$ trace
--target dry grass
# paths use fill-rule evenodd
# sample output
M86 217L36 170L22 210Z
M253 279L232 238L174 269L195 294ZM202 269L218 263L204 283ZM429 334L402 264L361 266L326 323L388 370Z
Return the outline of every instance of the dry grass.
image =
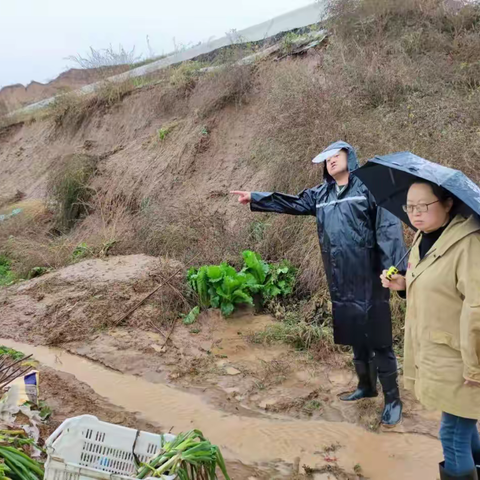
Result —
M239 106L246 102L247 97L253 85L255 67L250 65L227 64L214 70L213 72L207 73L200 78L191 98L191 105L198 112L201 117L206 117L225 107L227 105L232 104Z
M56 216L56 226L59 232L68 232L82 216L88 215L88 203L91 197L94 192L90 185L91 178L95 175L98 161L98 157L82 154L73 154L58 159L50 172L47 187L49 202Z
M317 360L335 362L335 354L341 351L338 347L334 345L332 327L328 320L321 322L315 319L309 319L307 315L300 314L298 310L290 310L279 316L277 311L277 317L280 321L272 325L267 327L264 331L258 332L250 336L250 341L261 344L284 343L291 345L296 349L300 351L305 351L309 353Z
M55 268L61 267L67 264L73 248L67 238L59 238L51 234L54 216L43 207L32 214L20 214L3 222L0 231L0 252L12 261L12 269L15 273L17 278L27 278L32 270L36 267Z
M285 381L292 369L291 364L286 360L273 360L268 362L262 360L260 370L255 375L255 387L260 390L264 390L273 386L278 385Z
M196 264L217 264L223 261L227 261L233 264L239 261L238 254L243 245L238 233L228 228L221 217L209 214L205 201L200 200L195 203L167 207L153 203L141 210L136 217L136 248L150 255L165 255L179 260L185 263L190 263L194 257Z
M54 101L47 109L57 128L64 128L68 130L73 131L89 120L92 116L100 111L105 110L119 103L135 89L135 83L131 78L121 82L110 82L107 80L100 82L96 88L94 93L88 94L81 94L74 92L64 94L56 97Z

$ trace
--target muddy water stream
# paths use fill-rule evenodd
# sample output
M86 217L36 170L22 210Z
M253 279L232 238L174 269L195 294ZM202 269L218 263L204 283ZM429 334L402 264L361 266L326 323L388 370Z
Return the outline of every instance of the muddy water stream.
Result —
M339 441L342 447L335 455L340 466L351 472L355 464L360 464L365 475L373 480L402 479L428 480L436 478L437 465L441 455L439 441L415 434L371 433L353 424L318 421L290 420L244 417L225 413L206 402L198 395L179 390L164 384L153 384L141 378L107 369L93 362L58 349L30 345L0 339L0 343L28 354L33 354L36 360L49 367L74 375L78 380L87 384L110 402L133 412L140 412L145 419L177 432L188 430L194 427L202 430L211 441L221 446L227 458L247 463L270 462L280 459L292 464L296 456L301 458L300 465L321 465L323 460L319 452L326 446Z

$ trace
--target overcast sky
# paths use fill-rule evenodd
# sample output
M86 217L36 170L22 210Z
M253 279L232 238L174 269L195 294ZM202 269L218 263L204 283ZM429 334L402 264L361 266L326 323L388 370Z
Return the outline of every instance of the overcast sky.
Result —
M0 0L0 87L16 83L28 84L32 80L43 82L51 80L72 65L64 58L78 53L85 54L90 46L99 49L121 44L128 50L135 46L137 53L148 53L146 38L148 34L152 50L158 55L172 51L174 37L177 44L195 43L208 40L212 36L220 38L233 29L240 30L303 6L313 3L313 0L93 0L73 1L69 0Z

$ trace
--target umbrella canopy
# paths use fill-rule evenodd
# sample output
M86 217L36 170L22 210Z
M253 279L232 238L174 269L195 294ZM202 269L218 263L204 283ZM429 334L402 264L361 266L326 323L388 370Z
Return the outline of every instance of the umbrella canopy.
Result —
M367 187L373 195L378 205L389 211L413 228L408 218L402 207L406 202L408 189L418 179L428 180L444 188L460 201L457 212L468 216L472 214L480 215L480 188L459 170L452 169L424 159L410 152L399 152L383 156L377 156L370 160L362 167L353 172Z

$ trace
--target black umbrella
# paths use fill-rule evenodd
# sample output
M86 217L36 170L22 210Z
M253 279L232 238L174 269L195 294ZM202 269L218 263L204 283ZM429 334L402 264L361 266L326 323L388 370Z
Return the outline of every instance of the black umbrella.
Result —
M480 188L459 170L452 169L429 161L408 152L400 152L389 155L377 156L370 160L362 167L353 172L367 187L373 195L378 205L386 209L399 218L405 223L412 226L407 215L402 208L406 201L408 189L418 178L430 181L446 189L459 200L458 205L458 212L466 216L473 214L480 215Z

